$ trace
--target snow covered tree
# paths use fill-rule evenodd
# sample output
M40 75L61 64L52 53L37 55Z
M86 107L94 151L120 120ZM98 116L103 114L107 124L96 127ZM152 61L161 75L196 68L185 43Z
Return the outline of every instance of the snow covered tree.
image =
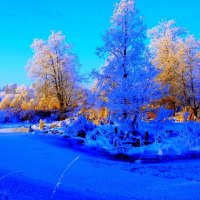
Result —
M198 111L200 107L200 40L197 40L193 37L195 36L188 36L190 37L186 38L185 44L184 59L186 71L186 77L187 83L186 85L188 97L188 102L187 106L189 106L192 110L191 114L196 118L200 116L198 116ZM193 117L191 116L188 118L190 119Z
M35 85L38 90L44 95L48 96L49 94L53 95L58 99L60 111L64 111L70 109L73 105L73 100L76 95L76 91L77 85L79 78L77 70L79 66L76 55L71 52L71 47L67 44L65 40L65 36L60 32L56 32L52 31L52 33L49 37L47 41L39 39L34 40L32 47L34 53L33 57L28 64L28 71L31 77L35 78L36 82Z
M149 31L149 35L151 40L150 43L151 52L153 56L152 63L156 66L159 71L159 73L157 77L157 81L161 83L162 87L163 95L164 97L169 99L170 94L172 96L171 101L173 99L174 108L180 103L176 96L177 92L181 92L180 88L180 84L185 82L184 73L184 66L180 64L184 57L183 48L183 43L181 40L181 35L185 33L183 30L175 26L175 21L171 20L169 21L164 21L154 28ZM183 92L186 89L181 87ZM180 82L177 81L179 78ZM184 88L184 84L181 84L182 85Z
M10 108L10 106L13 96L9 94L6 94L0 103L0 108L1 110L5 110Z
M15 94L16 92L17 84L11 84L13 85L10 84L5 86L4 86L2 91L6 94Z
M26 104L30 104L29 103L33 97L33 91L29 88L23 85L19 86L17 86L15 90L13 95L14 97L11 102L10 104L10 108L12 108L17 111L24 110L28 110L32 108Z
M199 58L200 48L199 42L193 36L187 35L185 30L177 27L174 20L160 22L158 26L149 31L149 35L151 40L150 46L151 48L151 52L153 56L152 63L156 66L159 71L159 73L157 77L157 81L160 82L163 87L162 89L163 93L163 98L166 98L173 102L175 111L179 107L189 107L192 111L195 117L197 117L197 111L199 107L199 94L200 70L199 66L200 62Z
M111 26L105 34L103 38L104 46L97 49L97 54L106 59L105 65L101 67L100 72L95 72L94 75L97 80L96 91L98 91L103 102L102 106L106 106L108 108L111 119L123 121L130 121L134 127L143 106L149 103L150 99L153 97L152 93L154 88L153 77L155 76L156 72L149 62L149 55L148 50L145 46L146 32L146 27L143 22L143 18L139 14L135 7L135 0L121 0L120 3L115 5L114 15L112 17L111 22Z

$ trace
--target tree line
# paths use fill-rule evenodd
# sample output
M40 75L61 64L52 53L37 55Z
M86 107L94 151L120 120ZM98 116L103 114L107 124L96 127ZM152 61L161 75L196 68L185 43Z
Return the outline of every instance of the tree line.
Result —
M80 73L80 65L77 55L73 53L73 49L66 41L65 37L60 30L58 33L53 31L47 40L35 39L32 44L33 56L28 62L26 68L29 75L35 83L30 87L11 85L6 86L2 89L1 96L0 109L7 109L9 108L27 110L58 110L62 113L69 113L83 114L92 120L99 118L103 119L129 123L130 127L134 127L139 119L146 119L149 113L156 113L156 109L163 107L173 111L173 116L178 112L183 111L188 113L187 120L197 120L199 117L200 93L200 42L194 35L190 35L187 30L177 26L175 20L162 21L155 27L148 31L143 19L137 9L134 0L122 0L115 5L114 13L110 22L110 27L103 36L103 45L97 48L96 54L105 60L104 65L98 70L93 70L90 75L94 80L94 84L91 90L82 87L83 78Z

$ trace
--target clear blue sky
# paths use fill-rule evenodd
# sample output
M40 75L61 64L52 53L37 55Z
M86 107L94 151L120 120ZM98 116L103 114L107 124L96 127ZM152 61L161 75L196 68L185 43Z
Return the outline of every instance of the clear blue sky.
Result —
M33 55L30 46L34 38L47 38L51 30L61 30L66 36L68 42L74 45L74 51L79 57L82 67L82 72L87 73L93 68L97 68L101 65L103 61L98 59L95 53L96 46L101 45L101 36L109 25L110 18L113 12L114 4L115 2L119 2L119 0L6 0L2 0L0 7L0 25L1 29L0 34L0 86L10 83L26 84L30 84L30 81L25 70L25 66L28 60ZM200 0L137 0L137 7L145 18L148 29L154 26L162 19L175 19L179 25L185 27L199 39L200 33L200 27L199 23L200 19Z

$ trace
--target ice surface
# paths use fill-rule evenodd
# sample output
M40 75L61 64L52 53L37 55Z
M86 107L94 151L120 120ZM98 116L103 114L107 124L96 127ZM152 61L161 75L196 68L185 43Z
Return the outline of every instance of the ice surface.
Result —
M59 187L54 195L53 199L120 199L188 199L199 199L200 191L200 160L191 161L171 162L159 164L150 164L128 163L108 160L97 155L87 154L81 151L68 148L65 140L59 137L37 134L39 135L29 134L8 134L6 135L0 135L0 194L9 199L50 199L59 178L66 167L78 156L80 157L69 169L65 174ZM7 173L8 175L1 180Z

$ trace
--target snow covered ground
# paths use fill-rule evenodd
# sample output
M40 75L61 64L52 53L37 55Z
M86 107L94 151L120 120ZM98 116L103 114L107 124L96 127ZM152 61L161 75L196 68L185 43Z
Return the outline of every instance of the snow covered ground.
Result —
M108 160L99 153L92 152L90 153L71 148L65 139L55 136L20 133L22 134L14 133L7 134L0 133L0 199L18 200L59 199L65 200L66 199L92 199L96 200L105 199L113 200L146 199L200 199L200 160L194 160L171 162L156 164L150 164L130 163Z

